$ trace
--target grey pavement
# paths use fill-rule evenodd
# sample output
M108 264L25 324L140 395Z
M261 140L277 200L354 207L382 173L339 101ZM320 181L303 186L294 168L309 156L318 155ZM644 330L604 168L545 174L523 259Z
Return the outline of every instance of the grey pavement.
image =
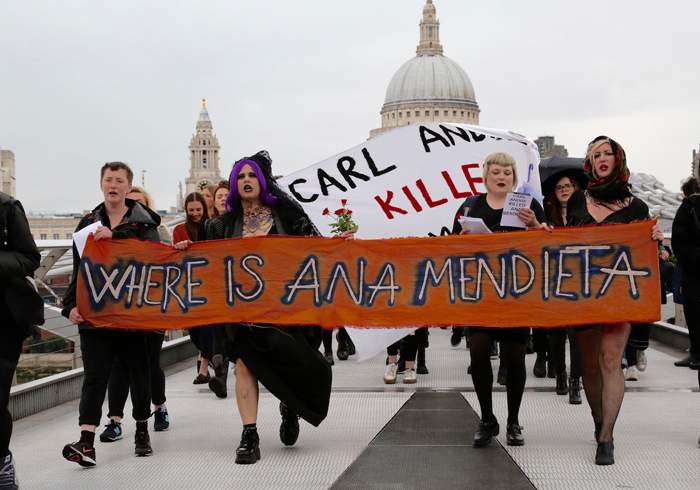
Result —
M191 385L195 375L194 359L169 369L166 390L172 430L151 434L155 455L140 459L133 455L134 421L125 418L125 439L110 444L96 443L98 467L85 469L61 458L62 445L79 439L76 401L16 422L11 448L15 454L22 489L226 489L230 488L291 489L326 489L356 473L360 462L372 444L377 437L415 393L460 393L478 417L479 408L470 378L466 373L469 359L463 343L455 349L449 345L449 330L432 329L426 358L430 374L419 376L417 385L383 384L384 355L362 363L336 360L329 416L317 429L302 421L300 439L294 447L285 447L280 443L278 400L261 390L259 419L262 459L258 464L247 466L232 463L242 428L233 396L220 401L205 387ZM598 468L594 463L593 425L586 402L578 406L568 405L568 397L554 394L554 379L532 377L535 355L527 356L528 378L520 418L527 444L517 448L505 446L505 429L499 434L493 460L481 467L498 472L498 464L514 463L536 489L668 489L700 488L700 421L697 371L672 366L684 353L653 342L648 352L648 368L636 382L627 382L627 391L615 432L616 465ZM415 445L404 441L394 452L402 451L405 460L429 461L432 449L422 443L417 432ZM504 429L506 417L506 395L503 387L494 387L494 410ZM383 488L426 488L425 479L396 474L397 484ZM472 433L464 427L466 416L454 416L454 431L463 434L460 446L468 447ZM438 477L450 472L454 465L432 465ZM470 488L468 481L456 485L448 477L445 488ZM390 446L382 445L382 451L392 451ZM233 376L229 377L229 390L233 385Z

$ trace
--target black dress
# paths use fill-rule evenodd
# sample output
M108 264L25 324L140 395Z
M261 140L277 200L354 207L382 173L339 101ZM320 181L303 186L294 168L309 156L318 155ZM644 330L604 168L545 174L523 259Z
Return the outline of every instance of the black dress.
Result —
M627 206L613 212L603 220L599 222L594 219L587 210L586 191L579 190L574 192L567 203L567 226L580 226L594 224L630 223L637 221L645 220L649 218L649 210L647 205L641 199L633 198Z
M234 323L223 325L226 350L230 359L234 360L240 358L263 386L295 413L314 426L318 426L327 416L332 380L331 368L318 350L320 343L319 327L283 327L265 324ZM269 234L304 236L314 234L315 229L306 216L293 210L272 206L274 225ZM209 222L206 234L207 240L241 237L243 220L239 209L214 218Z
M487 227L493 232L500 232L523 231L523 228L504 226L500 225L503 209L494 209L487 203L486 194L481 194L469 209L468 216L482 219ZM526 344L528 339L529 331L529 327L511 327L507 328L487 327L469 327L469 334L476 332L485 332L490 334L494 340L512 342L518 344ZM543 209L537 200L533 199L529 208L534 211L537 221L541 223L546 222L546 217ZM462 229L456 217L453 226L453 234L458 234ZM466 200L457 211L456 216L465 213Z

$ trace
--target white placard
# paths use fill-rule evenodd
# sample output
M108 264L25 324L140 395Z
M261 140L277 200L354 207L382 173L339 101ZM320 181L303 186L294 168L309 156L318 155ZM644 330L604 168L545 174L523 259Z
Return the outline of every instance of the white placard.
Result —
M459 222L463 230L469 231L469 234L474 234L491 233L491 230L486 226L482 218L466 217L459 217Z
M95 232L99 226L102 226L101 222L98 221L89 225L77 232L73 234L73 240L79 253L79 255L81 258L87 239L90 234Z
M503 226L526 228L526 224L518 218L518 214L521 209L530 207L533 197L527 194L515 193L508 193L503 210L500 225Z
M375 239L412 236L419 237L450 234L456 213L465 214L460 208L466 197L487 191L482 182L483 161L493 152L506 152L514 157L521 182L526 181L530 164L536 169L539 163L538 146L526 137L513 132L470 125L432 122L405 126L389 131L314 165L279 179L278 183L298 200L323 235L331 236L331 218L322 214L326 207L332 213L341 207L341 199L346 199L354 220L359 226L356 239ZM536 191L540 189L539 172L530 171L530 183Z

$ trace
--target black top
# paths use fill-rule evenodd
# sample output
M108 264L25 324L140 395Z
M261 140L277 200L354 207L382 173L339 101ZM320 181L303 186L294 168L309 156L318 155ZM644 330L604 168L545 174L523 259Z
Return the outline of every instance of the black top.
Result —
M567 202L567 226L579 226L591 224L629 223L649 219L649 210L647 205L641 199L633 198L627 206L615 211L608 216L601 222L596 221L589 213L587 207L585 191L580 190L574 192Z
M104 202L99 205L90 213L83 217L76 228L75 233L91 224L100 221L102 225L112 229L112 239L135 238L142 240L147 240L158 243L160 240L157 228L160 223L160 216L150 209L131 199L126 199L125 203L128 209L118 226L112 227L107 214ZM81 256L73 242L73 272L69 286L64 294L62 315L68 319L72 309L77 306L77 283ZM95 328L86 324L81 324L79 328Z
M682 266L681 273L681 281L683 294L695 298L700 297L700 196L694 195L684 199L677 212L672 227L672 246L674 254Z
M506 226L500 226L503 209L495 209L491 208L486 199L486 194L482 194L478 196L472 208L471 207L466 215L464 202L457 211L456 215L462 215L482 219L487 227L493 232L523 231L523 228ZM546 222L546 217L542 207L536 199L533 199L529 208L534 211L537 221L541 223ZM459 234L462 228L455 216L452 233Z

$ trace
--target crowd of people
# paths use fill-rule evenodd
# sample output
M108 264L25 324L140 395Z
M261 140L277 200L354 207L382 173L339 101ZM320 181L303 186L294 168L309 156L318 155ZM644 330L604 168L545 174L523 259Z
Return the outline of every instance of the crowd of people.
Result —
M507 396L506 444L522 447L525 443L519 416L526 378L525 357L528 351L537 353L533 376L556 378L556 394L569 396L570 404L582 404L582 390L591 410L597 449L594 462L600 465L614 464L613 430L624 397L625 379L631 381L645 368L650 326L621 323L545 329L454 326L451 345L458 345L465 335L471 361L470 370L481 411L481 420L473 440L474 447L488 446L501 429L492 406L493 376L491 361L494 355L501 359L497 382L505 385ZM191 328L188 333L199 352L195 384L207 384L218 397L226 398L229 365L234 364L236 400L243 430L234 462L253 464L261 459L257 427L260 382L280 401L280 440L285 445L296 444L300 418L317 427L328 414L333 364L332 333L316 327L280 327L268 324L232 323ZM146 190L132 185L133 174L127 163L109 162L101 168L100 184L105 200L82 219L76 231L98 222L93 240L133 238L168 244L184 252L196 241L277 235L316 236L320 233L299 203L276 183L268 154L263 151L235 162L229 180L188 195L185 201L186 221L175 228L171 239ZM85 377L79 407L80 439L64 446L63 457L87 467L96 465L95 433L102 420L102 405L107 394L110 420L99 438L104 443L121 439L125 400L130 391L136 424L134 453L143 457L153 454L147 422L154 415L154 431L168 431L170 419L166 405L165 376L159 362L164 333L96 328L84 321L76 301L80 254L74 245L72 281L63 299L63 315L79 327ZM518 217L526 228L551 231L555 227L628 223L651 218L646 203L632 195L625 152L616 140L600 135L588 146L583 169L567 169L554 174L543 183L544 207L534 198L529 208L520 209ZM0 230L4 231L0 252L0 307L4 323L0 351L0 489L16 485L13 458L9 448L12 420L7 408L11 381L27 331L13 317L6 291L9 279L31 276L39 264L39 256L20 203L0 193ZM679 291L690 333L690 356L676 364L698 370L700 364L700 202L696 179L683 186L684 198L674 221L672 245L680 276ZM519 184L515 159L504 152L487 156L483 166L484 194L467 198L455 215L481 218L492 232L510 232L523 229L500 225L506 198ZM402 373L404 384L416 384L419 374L428 374L424 353L428 345L428 329L423 327L388 347L384 383L393 384ZM337 330L338 360L346 360L356 349L346 330ZM663 234L656 224L649 239L659 242L660 262L670 260L670 250L661 246ZM451 227L453 234L467 234L456 217ZM566 347L568 338L571 370L567 375ZM342 233L342 239L355 239L353 230Z

